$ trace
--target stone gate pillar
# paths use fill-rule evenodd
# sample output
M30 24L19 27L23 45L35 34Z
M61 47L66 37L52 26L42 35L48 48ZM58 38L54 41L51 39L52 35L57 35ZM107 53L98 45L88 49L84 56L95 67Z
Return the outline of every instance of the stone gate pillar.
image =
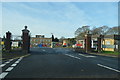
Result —
M101 52L102 50L102 40L104 36L102 35L101 35L97 38L98 44L97 48L98 52Z
M30 37L29 32L31 31L27 30L27 26L24 27L26 28L22 30L22 39L23 43L22 46L22 50L24 53L28 53L30 49Z
M11 34L8 30L8 32L6 32L6 36L5 43L5 48L7 52L10 52L11 48Z
M89 34L89 31L85 36L85 51L87 52L91 52L91 34Z

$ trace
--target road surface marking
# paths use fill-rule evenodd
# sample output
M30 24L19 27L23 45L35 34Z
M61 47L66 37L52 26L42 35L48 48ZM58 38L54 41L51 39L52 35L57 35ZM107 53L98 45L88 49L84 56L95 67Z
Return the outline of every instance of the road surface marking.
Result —
M10 65L12 66L16 66L18 64L13 63L15 64Z
M8 73L9 72L4 72L0 74L0 78L4 78Z
M1 64L0 67L2 67L6 65L7 64Z
M4 63L6 63L6 64L10 63L10 61Z
M95 56L85 56L88 57L97 57Z
M85 57L97 57L95 56L88 56L81 54L77 54Z
M45 51L44 48L43 51Z
M14 60L12 59L8 60L10 61L5 62L5 63L0 65L0 67L4 67L4 66Z
M86 56L82 54L77 54L85 57L86 57Z
M13 59L8 60L11 61L13 61Z
M65 55L78 59L79 59L81 58L77 57L67 54L65 54Z
M81 58L78 57L73 57L79 59Z
M4 71L10 71L14 68L13 67L9 67L9 68Z
M118 72L120 72L119 70L114 69L110 67L105 66L100 64L96 64L99 66L112 70Z
M20 62L21 61L17 61L15 62L16 64Z
M24 58L22 57L17 60L20 61Z

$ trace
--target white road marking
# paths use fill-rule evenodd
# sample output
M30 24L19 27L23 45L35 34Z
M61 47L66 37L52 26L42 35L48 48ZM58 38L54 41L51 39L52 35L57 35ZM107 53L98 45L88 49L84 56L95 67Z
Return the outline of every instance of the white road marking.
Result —
M6 65L7 64L1 64L0 67L2 67Z
M78 57L73 57L79 59L81 58Z
M4 72L0 74L0 78L4 78L8 73L9 72Z
M20 61L24 58L22 57L17 60Z
M14 67L15 65L16 67L17 63L19 63L22 59L24 57L22 57L18 59L15 63L11 65L13 67L10 67L4 71L11 71ZM8 73L9 72L4 72L0 74L0 78L4 78ZM12 59L7 62L6 63L6 64L1 64L0 67L3 67L4 66L8 63L9 63L13 60L15 59Z
M17 61L15 62L16 64L20 62L21 61Z
M15 64L10 65L12 66L16 66L18 64L13 63Z
M65 55L78 59L79 59L81 58L77 57L67 54L65 54Z
M43 51L45 51L44 49Z
M88 56L81 54L77 54L85 57L97 57L95 56Z
M10 61L5 62L5 63L0 65L0 67L4 67L4 66L14 60L12 59L8 60Z
M23 59L19 59L16 61L21 61Z
M4 63L6 63L6 64L10 63L10 61Z
M97 57L95 56L85 56L88 57Z
M96 65L100 66L111 70L118 72L120 72L119 70L114 69L110 67L99 64Z
M4 71L10 71L14 68L13 67L9 67L9 68Z
M13 59L8 60L11 61L13 61Z
M82 54L77 54L85 57L86 57L86 56Z

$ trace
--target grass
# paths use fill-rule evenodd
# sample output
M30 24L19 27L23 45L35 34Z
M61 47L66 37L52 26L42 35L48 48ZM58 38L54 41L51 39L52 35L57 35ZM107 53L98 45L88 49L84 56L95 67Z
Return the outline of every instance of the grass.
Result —
M120 54L119 52L113 51L104 51L101 53L110 54Z
M26 55L28 53L22 53L22 51L18 50L13 50L10 52L2 51L4 52L0 53L0 57L2 54L2 58L6 60L9 59L19 57Z

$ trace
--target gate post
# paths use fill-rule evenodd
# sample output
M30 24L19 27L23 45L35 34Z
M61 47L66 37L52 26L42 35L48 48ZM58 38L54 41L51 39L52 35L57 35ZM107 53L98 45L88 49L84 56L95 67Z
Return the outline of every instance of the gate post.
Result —
M102 40L104 36L102 35L100 35L97 39L98 44L97 48L98 52L101 52L102 50Z
M89 31L85 36L85 51L87 52L91 52L91 34L89 34Z
M23 43L22 46L22 50L24 53L28 53L30 49L30 37L29 32L31 31L27 30L27 26L24 27L26 28L22 30L22 39Z
M7 52L10 52L11 48L11 34L8 30L8 32L6 32L6 36L5 43L5 48Z

